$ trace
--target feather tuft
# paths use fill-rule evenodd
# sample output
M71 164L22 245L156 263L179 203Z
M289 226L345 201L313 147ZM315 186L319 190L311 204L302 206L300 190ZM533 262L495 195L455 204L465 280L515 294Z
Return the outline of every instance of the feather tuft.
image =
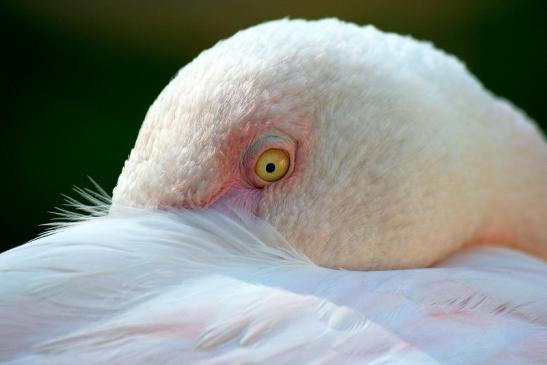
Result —
M49 212L55 216L51 222L42 224L46 229L38 238L47 236L67 228L75 224L96 218L105 216L109 213L111 205L111 196L92 178L88 176L93 188L81 188L74 185L73 191L78 195L80 199L63 194L65 201L62 207L58 207Z

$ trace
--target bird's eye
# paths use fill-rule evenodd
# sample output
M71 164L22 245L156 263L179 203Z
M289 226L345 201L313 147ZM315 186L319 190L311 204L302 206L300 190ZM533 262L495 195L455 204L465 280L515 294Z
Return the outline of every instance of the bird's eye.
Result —
M249 185L261 189L272 183L276 182L291 175L294 168L297 143L293 138L281 131L276 129L272 129L264 132L256 136L251 142L245 151L241 158L240 168L241 174Z
M285 176L289 170L290 166L290 158L289 153L281 149L268 149L261 154L256 161L255 167L254 169L257 176L265 182L274 182L279 180Z

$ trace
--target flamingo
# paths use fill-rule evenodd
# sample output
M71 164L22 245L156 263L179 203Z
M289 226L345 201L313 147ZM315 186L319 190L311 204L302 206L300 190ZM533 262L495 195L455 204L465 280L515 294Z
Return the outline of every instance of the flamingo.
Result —
M313 21L285 19L259 24L218 43L179 71L151 106L110 199L104 191L80 191L91 205L76 205L87 213L67 216L68 221L39 238L0 255L0 364L465 364L538 364L547 361L547 143L532 121L516 107L488 92L457 59L422 41L332 19Z

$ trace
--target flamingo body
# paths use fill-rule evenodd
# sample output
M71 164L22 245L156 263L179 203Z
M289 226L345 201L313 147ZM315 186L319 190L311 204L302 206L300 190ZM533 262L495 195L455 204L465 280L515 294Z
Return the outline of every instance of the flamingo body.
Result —
M0 363L5 364L209 364L379 363L400 364L511 364L542 363L547 355L547 264L526 254L502 248L486 247L470 249L433 268L366 272L342 271L319 267L292 250L274 229L252 218L231 218L216 212L137 212L98 218L21 246L0 256Z

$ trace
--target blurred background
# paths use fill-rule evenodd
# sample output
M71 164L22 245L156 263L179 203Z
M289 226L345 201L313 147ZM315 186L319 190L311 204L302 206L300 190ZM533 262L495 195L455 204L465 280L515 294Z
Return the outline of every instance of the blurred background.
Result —
M77 196L72 191L73 186L90 187L89 175L110 193L133 144L147 108L177 70L220 39L228 37L238 30L271 19L286 17L322 18L334 16L361 24L371 23L383 30L412 35L420 39L426 39L463 60L471 71L493 92L511 100L523 109L545 129L547 120L545 102L547 33L545 1L460 0L448 1L323 1L214 1L210 0L192 1L54 1L25 0L0 2L0 27L3 35L1 79L2 83L2 152L4 204L2 222L3 241L0 250L21 244L44 230L38 225L52 220L49 211L63 203L62 194Z

